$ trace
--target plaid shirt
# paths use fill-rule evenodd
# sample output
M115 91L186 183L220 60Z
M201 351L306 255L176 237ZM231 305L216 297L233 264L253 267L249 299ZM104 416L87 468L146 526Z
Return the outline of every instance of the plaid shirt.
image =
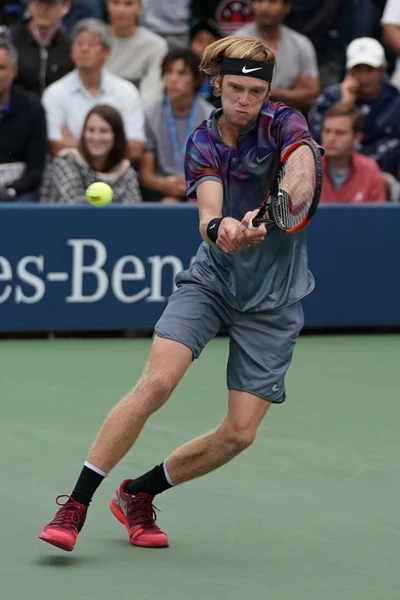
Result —
M85 191L92 183L101 181L110 185L113 190L113 202L121 204L134 204L142 201L140 190L136 173L127 160L115 171L108 173L96 173L76 150L64 150L47 165L40 195L40 202L45 203L56 203L75 204L86 203Z

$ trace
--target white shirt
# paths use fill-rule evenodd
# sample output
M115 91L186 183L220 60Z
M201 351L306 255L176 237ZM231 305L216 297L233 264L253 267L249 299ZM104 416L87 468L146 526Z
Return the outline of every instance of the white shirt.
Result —
M145 138L144 131L144 111L138 89L133 84L103 70L100 89L96 97L92 96L84 86L76 69L47 88L42 97L42 102L46 112L49 141L59 141L63 138L62 126L66 126L74 138L80 139L84 122L87 114L96 104L109 104L120 112L123 120L127 139L144 142Z
M387 0L386 4L381 21L381 25L388 25L388 24L400 26L400 0ZM392 77L392 84L400 90L400 56L396 62L396 67ZM399 37L400 35L400 29L399 31Z
M119 38L111 33L112 47L110 54L105 65L107 71L134 83L139 89L143 102L149 101L162 95L164 88L163 80L161 74L161 64L164 57L168 51L168 45L164 38L140 26L134 35L127 38Z

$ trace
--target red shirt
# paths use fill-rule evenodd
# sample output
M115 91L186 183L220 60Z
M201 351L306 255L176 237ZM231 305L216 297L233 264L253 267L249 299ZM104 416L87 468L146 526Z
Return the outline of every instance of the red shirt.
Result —
M339 189L336 188L329 171L328 161L326 155L322 158L324 174L324 178L321 199L321 203L357 203L386 202L386 197L384 183L381 170L374 160L355 151L351 158L349 175Z

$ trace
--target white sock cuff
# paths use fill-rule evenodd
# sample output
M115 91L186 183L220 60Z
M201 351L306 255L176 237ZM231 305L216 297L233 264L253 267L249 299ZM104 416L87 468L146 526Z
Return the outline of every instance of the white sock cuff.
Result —
M166 461L164 461L163 464L163 468L166 479L170 486L175 487L176 484L173 482L169 475L166 463Z
M88 468L105 478L107 477L107 473L104 472L90 463L86 461L84 462L84 466Z

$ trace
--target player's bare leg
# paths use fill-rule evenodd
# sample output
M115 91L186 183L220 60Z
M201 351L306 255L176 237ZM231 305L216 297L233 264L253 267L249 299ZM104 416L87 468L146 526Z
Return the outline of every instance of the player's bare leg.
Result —
M184 345L174 341L155 336L147 365L142 376L134 389L121 400L111 412L101 428L89 454L74 490L65 504L60 504L58 497L56 502L61 506L54 518L40 533L39 538L62 549L70 551L74 548L78 534L84 525L88 506L97 488L111 470L126 454L135 442L148 418L166 402L192 362L192 352Z
M164 547L168 545L167 536L156 527L153 503L154 496L173 486L201 476L215 470L228 462L251 445L255 438L259 426L270 405L267 401L246 392L231 391L229 397L228 414L216 429L185 444L172 453L165 462L135 480L126 480L120 485L111 501L110 508L118 520L127 528L130 541L133 545L151 547Z
M271 403L245 392L231 391L229 395L229 403L227 416L216 429L183 445L170 455L166 462L166 467L172 481L176 484L182 483L206 474L220 467L228 462L251 445L255 438L259 426Z
M132 447L148 418L166 402L181 379L192 361L192 352L184 345L168 339L164 339L156 336L153 343L149 360L145 370L135 388L119 402L109 415L102 427L88 456L87 461L108 474Z

